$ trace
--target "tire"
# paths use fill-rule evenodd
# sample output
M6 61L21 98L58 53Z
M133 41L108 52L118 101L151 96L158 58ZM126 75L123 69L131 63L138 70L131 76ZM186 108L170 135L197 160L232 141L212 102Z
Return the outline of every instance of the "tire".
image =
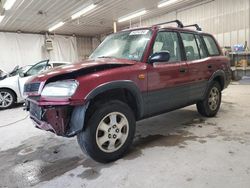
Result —
M117 100L113 100L100 105L95 109L90 117L87 121L86 128L81 132L77 136L78 143L80 146L83 152L89 156L97 162L106 163L114 161L120 158L127 152L133 141L134 136L135 132L135 124L136 124L134 115L132 111L128 105L122 102Z
M210 85L207 91L206 96L204 100L197 103L197 109L199 113L203 116L208 117L212 117L216 116L216 115L220 108L221 102L221 87L219 83L215 81L213 81Z
M13 107L14 103L15 105L16 100L16 96L14 92L8 89L0 89L0 110L8 109L12 107Z

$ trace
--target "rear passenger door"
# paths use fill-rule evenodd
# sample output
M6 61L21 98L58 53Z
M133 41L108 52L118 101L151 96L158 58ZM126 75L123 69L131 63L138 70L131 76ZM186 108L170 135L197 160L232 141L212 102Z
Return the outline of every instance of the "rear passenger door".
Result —
M186 76L187 72L187 66L185 61L182 61L182 56L179 37L178 33L173 31L160 31L157 35L152 50L152 54L159 52L170 52L170 60L167 62L163 62L159 63L149 64L147 69L148 71L148 92L146 97L147 105L147 115L150 115L174 109L185 105L187 101L188 95L188 89L185 84L188 81Z
M207 53L209 57L207 61L208 73L208 78L210 78L214 72L220 68L220 66L219 68L221 62L224 62L224 58L221 58L221 53L219 49L219 47L214 38L210 35L205 34L202 36L207 52Z
M209 76L207 64L207 55L204 44L201 38L198 34L190 33L186 33L184 32L180 34L183 42L184 50L186 58L186 62L188 66L188 74L189 94L189 98L188 96L189 103L193 103L199 100L201 100L204 95L207 84L208 78Z

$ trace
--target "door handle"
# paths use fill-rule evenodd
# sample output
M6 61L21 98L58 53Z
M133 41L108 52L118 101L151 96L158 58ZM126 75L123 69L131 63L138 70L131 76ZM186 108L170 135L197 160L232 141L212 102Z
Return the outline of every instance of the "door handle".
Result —
M212 65L208 65L208 69L212 69L214 67Z
M180 70L180 73L186 73L187 71L187 69L185 68L180 68L179 72Z

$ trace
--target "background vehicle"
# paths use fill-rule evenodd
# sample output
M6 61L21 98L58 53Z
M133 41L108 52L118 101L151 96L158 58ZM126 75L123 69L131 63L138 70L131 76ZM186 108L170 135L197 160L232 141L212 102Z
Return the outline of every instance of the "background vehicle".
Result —
M14 103L19 103L24 101L24 97L23 92L25 82L33 76L38 74L46 70L63 65L68 64L70 63L66 62L60 62L54 61L44 60L32 66L29 65L24 67L19 68L19 66L16 66L13 71L9 72L11 73L6 74L2 80L0 80L0 109L4 109L12 107Z
M30 117L38 127L44 130L51 131L58 135L68 137L77 135L78 142L83 152L99 162L109 162L118 159L124 155L133 141L135 130L136 121L197 103L197 108L200 114L207 117L212 117L216 115L220 107L222 90L227 87L230 82L230 70L229 59L223 56L217 43L212 35L198 31L186 29L180 21L174 21L178 24L178 28L169 27L163 28L158 25L153 27L132 29L116 33L107 37L86 62L73 65L69 67L58 68L41 76L35 78L25 85L25 91L28 95L27 102L27 108L30 112ZM37 89L30 89L37 85Z

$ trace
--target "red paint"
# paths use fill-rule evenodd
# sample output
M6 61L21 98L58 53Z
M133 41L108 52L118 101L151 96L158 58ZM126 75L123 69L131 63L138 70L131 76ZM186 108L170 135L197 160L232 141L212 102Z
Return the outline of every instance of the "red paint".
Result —
M129 80L134 82L141 92L145 92L163 89L165 88L178 86L189 83L198 81L207 80L211 77L215 70L224 69L228 62L228 59L222 56L212 57L208 57L208 58L191 62L185 61L178 63L148 64L147 61L151 54L151 50L158 31L161 30L157 27L152 27L152 37L145 51L142 62L138 62L122 59L107 59L89 60L75 64L57 68L36 77L29 81L31 82L42 82L45 86L50 78L69 73L73 73L78 70L87 68L98 65L113 64L127 64L128 66L96 72L80 76L76 80L80 83L74 95L70 98L66 99L44 98L42 97L37 101L28 100L34 102L40 106L60 106L62 105L75 106L84 104L89 93L94 89L103 84L118 80ZM46 130L51 130L58 134L62 134L66 128L65 123L67 117L65 112L60 111L61 119L65 122L61 123L59 122L57 126L53 117L55 111L51 110L50 114L47 118L49 119L47 123L43 122L38 122L39 127ZM192 31L187 29L173 28L165 28L171 31ZM145 79L139 79L138 75L145 75ZM185 69L188 71L181 74L180 69ZM208 64L212 64L212 69L208 69Z

